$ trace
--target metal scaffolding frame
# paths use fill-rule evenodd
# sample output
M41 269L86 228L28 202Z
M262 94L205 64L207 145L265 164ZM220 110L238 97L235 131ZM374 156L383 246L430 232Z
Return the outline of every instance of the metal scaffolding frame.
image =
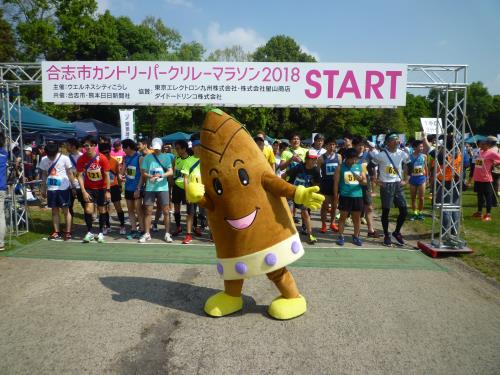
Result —
M432 228L431 247L443 250L450 249L454 250L464 248L465 242L461 237L462 230L461 225L462 219L461 204L463 180L463 174L453 166L454 157L464 149L467 83L467 65L432 64L408 64L407 88L414 89L438 89L437 108L437 119L441 118L443 126L444 134L453 134L454 143L449 148L445 141L439 152L443 157L445 168L451 168L453 178L450 184L435 179L432 215L433 224ZM8 139L12 139L12 129L19 132L16 141L22 146L22 125L20 117L20 99L19 90L20 86L38 85L42 83L41 63L0 63L0 83L2 106L1 126ZM18 214L15 208L15 197L12 193L11 217L15 218L11 225L15 223L15 233L19 234L28 231L27 209L21 209L22 214ZM10 117L10 109L18 105L19 121L13 121ZM435 173L438 163L435 163Z

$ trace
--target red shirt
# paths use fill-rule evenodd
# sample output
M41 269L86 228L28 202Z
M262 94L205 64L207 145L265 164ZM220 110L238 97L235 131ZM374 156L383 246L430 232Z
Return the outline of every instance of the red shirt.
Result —
M87 164L93 159L85 154L84 154L78 159L76 167L77 172L83 174L84 184L85 189L105 189L107 188L104 177L104 172L109 172L110 168L108 160L103 154L99 153L96 159L87 167Z

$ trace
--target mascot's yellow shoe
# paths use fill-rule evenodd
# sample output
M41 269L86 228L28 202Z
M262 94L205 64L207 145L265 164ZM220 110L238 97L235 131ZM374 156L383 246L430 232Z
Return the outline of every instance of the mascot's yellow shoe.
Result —
M300 295L296 298L292 298L288 299L281 296L273 300L271 304L268 309L268 312L270 316L276 319L282 320L286 320L295 318L303 314L307 311L307 306L305 298Z
M238 311L242 309L243 305L243 301L242 297L234 297L229 295L224 292L219 292L208 299L205 304L204 311L209 315L213 317L220 317L231 314Z

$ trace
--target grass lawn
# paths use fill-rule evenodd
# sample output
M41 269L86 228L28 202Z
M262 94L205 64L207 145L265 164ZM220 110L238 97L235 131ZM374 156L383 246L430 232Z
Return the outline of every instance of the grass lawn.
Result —
M485 222L471 217L472 213L476 211L476 195L471 191L465 191L463 197L463 207L464 219L462 228L467 245L474 250L473 254L459 256L467 263L488 276L494 278L500 282L500 227L497 222L500 221L500 209L496 207L493 211L493 221L489 222ZM7 250L12 250L47 236L52 231L51 220L51 213L50 209L42 209L36 206L29 209L30 223L30 232L17 238L13 238L12 244L7 244ZM420 235L424 238L430 238L432 224L430 216L424 221L411 222L407 221L405 224L404 231L411 231ZM83 216L79 205L74 205L77 210L75 224L83 224ZM391 222L394 222L397 215L397 210L391 210ZM426 212L429 212L430 204L430 200L427 198L425 203L427 208ZM376 207L380 207L380 199L376 196L375 201ZM407 196L408 204L410 204L409 196Z

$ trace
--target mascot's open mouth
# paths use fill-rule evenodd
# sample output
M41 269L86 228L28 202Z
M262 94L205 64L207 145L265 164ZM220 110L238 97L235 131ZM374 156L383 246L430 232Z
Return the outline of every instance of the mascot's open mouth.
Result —
M253 212L246 216L238 219L225 219L229 224L232 227L239 230L245 229L252 225L256 217L259 208L257 207Z

